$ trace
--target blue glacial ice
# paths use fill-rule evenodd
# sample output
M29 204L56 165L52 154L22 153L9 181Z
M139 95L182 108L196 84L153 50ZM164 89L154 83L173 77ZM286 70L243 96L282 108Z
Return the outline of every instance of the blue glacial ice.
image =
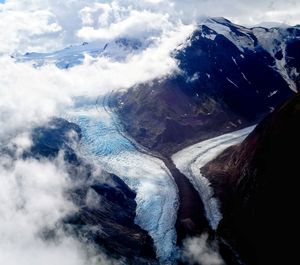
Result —
M137 209L135 222L150 234L154 241L158 258L161 264L174 264L177 255L175 222L176 222L178 203L178 192L177 187L170 172L162 161L140 150L136 146L133 141L124 136L124 133L120 132L120 127L116 118L113 113L109 112L103 102L97 105L91 101L87 100L83 100L78 102L77 106L70 110L65 118L78 124L82 131L82 137L81 152L99 164L105 170L118 176L123 179L128 186L136 192Z

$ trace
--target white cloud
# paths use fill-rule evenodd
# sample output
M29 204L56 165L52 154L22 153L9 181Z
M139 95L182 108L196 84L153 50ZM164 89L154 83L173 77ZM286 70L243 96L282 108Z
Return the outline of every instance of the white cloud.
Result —
M300 10L300 2L293 0L252 0L253 1L245 0L233 0L229 1L223 0L224 1L216 0L193 0L179 1L169 1L175 3L174 8L176 11L181 12L183 19L189 22L191 17L195 19L200 16L219 16L227 18L238 24L250 25L254 25L264 21L279 22L294 25L300 22L299 18Z
M67 185L67 174L51 163L32 160L28 161L19 160L14 162L10 160L10 166L2 156L0 162L0 236L0 263L8 265L16 265L21 263L22 265L45 264L58 264L58 259L65 264L80 264L80 255L75 253L73 248L79 248L78 243L70 238L65 237L61 237L61 241L57 244L44 242L39 235L43 229L49 228L53 229L57 221L67 213L71 211L72 207L62 196L63 190Z
M62 30L61 26L55 22L53 14L47 10L38 10L26 11L9 9L4 6L3 10L0 9L0 31L1 29L0 38L0 54L6 52L10 53L14 52L16 48L20 51L34 49L52 49L56 47L55 40L59 35L60 31Z
M70 0L63 1L55 0L7 0L5 4L0 6L0 53L6 52L11 53L18 51L22 52L35 50L40 51L53 50L88 39L101 38L113 38L119 35L126 34L131 36L135 34L139 35L149 33L148 31L163 32L169 28L173 23L177 23L181 20L187 24L202 16L221 16L231 19L235 22L249 25L257 24L264 21L280 22L294 25L299 23L300 1L290 0L286 1L280 0L249 1L243 0L222 1L218 0L188 0L184 1L172 0L113 0L109 1L83 0L76 1Z
M208 243L208 235L203 234L199 237L190 238L186 240L185 241L183 245L182 257L183 261L188 262L188 264L207 265L223 265L224 263L217 250L218 249L212 249L212 248Z
M10 137L9 132L16 132L20 128L29 128L34 124L46 121L48 117L56 115L62 115L65 111L65 109L73 104L73 98L78 96L95 97L113 90L124 89L132 86L138 82L143 82L172 72L177 66L175 61L170 56L170 52L188 36L192 31L194 27L182 26L178 29L162 37L158 44L145 50L140 54L134 55L124 62L119 62L111 61L106 58L100 58L94 63L87 57L84 64L72 68L68 70L61 70L52 65L47 65L38 69L33 67L30 63L15 63L14 59L7 57L0 57L0 64L1 68L0 77L0 124L5 124L0 133L0 137Z
M141 34L142 31L148 32L154 30L162 33L170 24L167 10L162 12L158 11L157 2L132 0L124 1L117 0L111 1L102 1L82 0L78 1L68 0L64 1L54 0L49 1L37 0L8 0L4 5L0 6L0 53L7 53L33 51L46 51L58 49L72 44L80 42L87 38L98 38L102 39L113 38L119 35L126 34L134 35L136 33Z
M242 0L223 1L215 0L188 0L184 1L170 0L119 0L105 1L81 0L77 1L69 0L64 1L54 0L49 1L37 0L8 0L5 4L0 6L0 53L7 53L33 51L55 50L88 39L102 39L113 38L120 35L139 36L157 32L162 33L180 20L186 23L190 23L202 16L221 16L231 19L237 23L252 25L265 21L280 22L293 25L299 23L300 7L300 2L292 0L287 1L279 0L252 1Z
M70 265L117 264L117 262L107 258L103 253L96 253L92 246L83 245L77 240L69 235L65 234L59 224L60 219L71 213L75 210L75 206L64 197L64 192L73 185L66 171L65 165L60 157L54 161L43 161L31 159L27 160L19 159L13 160L2 155L0 161L0 264L11 265ZM56 234L53 240L44 240L45 231L54 230Z
M147 11L131 11L128 17L120 21L115 22L110 24L106 27L103 27L103 24L108 24L106 20L99 23L101 27L95 28L90 26L88 27L84 27L78 31L78 37L88 40L103 39L113 39L117 37L124 36L136 38L148 38L149 36L153 37L161 34L165 31L170 29L175 26L169 22L167 15L162 15Z

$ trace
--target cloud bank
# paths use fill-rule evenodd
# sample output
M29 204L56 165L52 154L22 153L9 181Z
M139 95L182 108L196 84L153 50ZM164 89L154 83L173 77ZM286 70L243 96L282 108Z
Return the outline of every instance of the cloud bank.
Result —
M249 25L255 25L264 22L278 22L293 25L300 23L299 14L300 16L300 2L296 0L286 0L288 1L280 0L234 0L228 1L224 0L220 1L216 0L188 0L184 1L174 1L174 9L182 14L184 19L188 22L191 17L196 18L200 16L219 16L227 18L238 24Z
M20 158L14 159L2 155L0 161L0 241L0 264L11 265L58 265L62 264L69 265L102 264L118 264L101 253L96 254L92 246L87 246L82 244L77 240L69 235L65 234L59 222L61 218L73 212L75 209L74 205L64 197L64 191L72 186L64 164L58 159L54 161L41 161L33 159L24 160ZM47 231L55 230L55 237L47 240L46 241ZM20 149L27 140L23 139L17 139L15 143Z
M229 1L221 0L188 0L184 1L170 0L113 0L109 1L81 0L76 1L70 0L61 1L57 0L46 1L40 0L8 0L0 6L0 53L7 52L46 51L58 49L71 44L93 39L107 39L125 35L136 36L155 35L154 32L159 33L167 30L180 21L189 24L204 16L221 16L230 19L234 22L249 25L253 25L267 21L284 23L293 25L299 23L300 7L300 2L295 0L266 0L262 1L236 0Z

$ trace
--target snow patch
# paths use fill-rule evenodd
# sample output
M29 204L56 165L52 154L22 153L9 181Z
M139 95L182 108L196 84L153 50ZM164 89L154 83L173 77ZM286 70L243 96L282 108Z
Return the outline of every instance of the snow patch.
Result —
M241 72L242 75L245 80L250 84L251 84L251 83L247 78L243 72Z
M297 92L297 86L290 76L287 69L286 62L286 35L287 33L285 29L276 28L272 28L268 30L264 28L254 28L253 31L254 34L258 40L259 44L274 58L276 64L274 68L282 77L287 83L292 91ZM277 52L282 52L282 59L278 60L275 56Z
M233 57L231 57L236 66L238 66L236 59Z
M253 39L247 34L250 32L248 29L235 25L234 26L241 30L241 35L237 35L233 33L229 26L226 25L227 22L225 20L223 21L219 21L215 19L205 19L201 22L209 28L221 35L222 35L234 44L242 53L246 50L244 49L249 49L253 50L254 48L254 43Z
M239 88L237 84L235 84L232 80L227 77L227 79L226 77L227 81L234 85L235 87Z
M191 77L190 76L187 80L187 82L191 82L191 83L199 79L200 75L199 72L194 73Z
M276 93L277 95L278 90L277 90L270 92L268 96L269 98L275 95Z

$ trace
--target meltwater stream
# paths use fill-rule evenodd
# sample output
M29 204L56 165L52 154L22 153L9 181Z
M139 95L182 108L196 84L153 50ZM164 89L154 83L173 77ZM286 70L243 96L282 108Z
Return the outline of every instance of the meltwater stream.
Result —
M81 151L86 156L100 164L103 169L120 177L130 188L136 192L137 209L135 222L150 234L154 241L157 255L161 264L173 264L176 259L176 232L175 227L178 205L178 194L177 187L168 169L162 161L142 151L120 131L118 120L109 110L104 97L96 99L79 98L75 106L70 110L65 118L79 125L82 131L82 142Z

